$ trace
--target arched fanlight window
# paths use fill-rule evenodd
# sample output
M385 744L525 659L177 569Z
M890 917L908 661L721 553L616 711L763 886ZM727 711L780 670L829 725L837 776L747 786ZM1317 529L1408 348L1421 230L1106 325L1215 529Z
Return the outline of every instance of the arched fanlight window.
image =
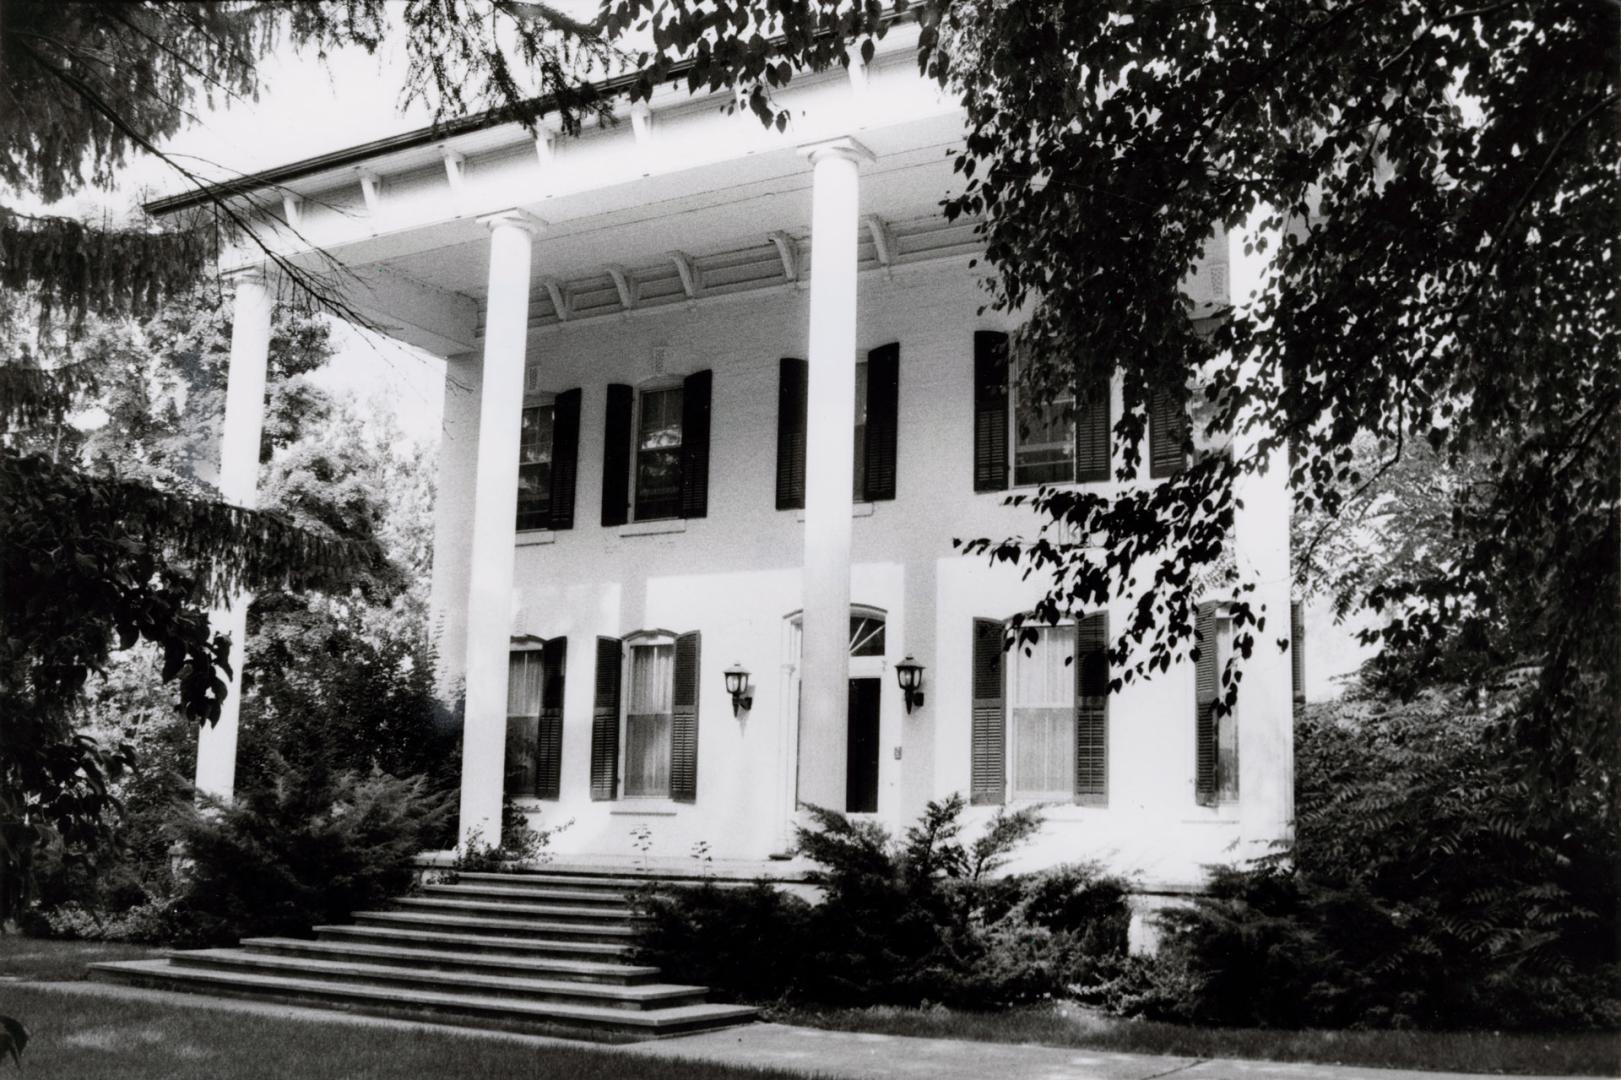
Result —
M861 605L852 605L849 622L850 657L884 657L886 640L886 618L884 610ZM802 611L796 611L788 617L790 636L790 656L798 658L802 640Z

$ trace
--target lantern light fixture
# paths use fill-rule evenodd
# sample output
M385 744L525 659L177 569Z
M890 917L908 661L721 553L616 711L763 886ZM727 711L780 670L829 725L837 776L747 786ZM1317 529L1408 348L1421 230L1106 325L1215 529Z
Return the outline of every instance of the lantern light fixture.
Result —
M749 672L739 663L735 663L724 671L726 690L731 695L735 718L743 711L752 709L753 696L747 692L749 684Z
M915 705L921 705L925 702L922 686L924 667L910 655L906 657L895 665L896 676L900 687L904 693L907 712L910 713Z

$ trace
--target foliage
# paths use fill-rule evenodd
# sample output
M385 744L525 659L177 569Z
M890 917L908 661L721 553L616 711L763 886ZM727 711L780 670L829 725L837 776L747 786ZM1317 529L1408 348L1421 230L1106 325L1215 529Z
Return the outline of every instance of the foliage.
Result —
M1126 477L1135 473L1152 395L1205 397L1209 432L1238 430L1238 454L1203 458L1166 483L1112 492L1052 488L1011 499L1058 526L1033 540L972 539L964 549L1016 564L1051 583L1030 618L1049 622L1143 588L1111 657L1123 681L1162 669L1193 647L1195 584L1229 556L1236 485L1294 451L1289 471L1297 509L1335 515L1418 444L1479 479L1452 493L1449 530L1434 562L1372 584L1358 599L1385 617L1377 635L1388 653L1436 658L1481 638L1541 670L1515 723L1520 740L1538 749L1543 798L1554 802L1587 760L1610 760L1617 710L1617 446L1621 334L1610 240L1620 186L1617 8L1578 0L1489 4L1273 0L1241 5L986 4L947 0L895 4L690 4L666 0L610 0L602 7L610 32L646 39L633 96L647 98L668 77L712 90L739 87L763 120L785 121L768 97L794 75L872 58L874 41L903 19L919 23L918 64L965 103L968 133L954 160L963 186L944 201L945 214L981 223L992 308L1026 316L1013 344L1025 394L1046 401L1118 375L1128 405L1115 427ZM1255 298L1202 322L1183 290L1215 226L1244 230L1271 266ZM1232 579L1239 641L1226 680L1283 614L1253 607L1248 577ZM1353 449L1359 438L1377 446L1379 461L1366 472ZM1084 547L1055 539L1074 534L1098 538Z
M486 842L477 830L456 846L452 870L452 878L458 872L501 872L552 861L549 849L552 836L572 825L572 819L553 826L537 828L531 823L529 814L522 809L507 795L503 794L499 843L493 845Z
M971 846L960 843L962 801L958 796L930 806L898 844L877 824L814 808L815 827L800 830L799 851L818 866L807 879L823 891L821 903L811 905L764 882L743 889L706 882L694 888L648 890L639 901L653 918L641 946L650 962L745 1000L840 1004L916 1004L929 1001L983 1008L1050 997L1074 982L1100 978L1125 955L1125 885L1091 867L1066 867L1037 874L1000 878L985 876L1034 831L1039 818L1029 810L994 817Z
M307 934L311 925L345 920L349 914L403 892L410 883L414 857L434 837L439 835L452 812L449 797L433 791L421 777L399 779L383 774L334 773L318 767L299 771L285 769L271 783L240 792L232 804L181 814L176 829L190 860L187 885L173 907L174 925L196 944L219 943L257 934Z
M1291 855L1250 869L1218 868L1205 895L1163 917L1168 935L1158 958L1135 965L1089 999L1127 1013L1209 1024L1303 1027L1488 1027L1496 1029L1610 1028L1621 1022L1621 956L1617 956L1618 894L1613 868L1613 837L1591 813L1550 814L1535 807L1529 754L1508 738L1502 706L1492 707L1490 696L1432 693L1393 707L1366 696L1307 711L1297 739L1297 840Z

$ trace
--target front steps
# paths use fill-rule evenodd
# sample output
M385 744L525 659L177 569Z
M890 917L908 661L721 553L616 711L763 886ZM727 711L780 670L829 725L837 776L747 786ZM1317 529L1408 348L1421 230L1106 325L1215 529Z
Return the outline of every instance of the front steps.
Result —
M629 893L648 879L608 874L530 873L467 873L454 884L428 885L417 895L399 898L388 911L355 912L353 925L314 927L316 939L248 938L237 947L169 952L164 959L91 964L94 979L144 987L256 999L455 1024L614 1041L665 1037L749 1022L758 1015L754 1008L707 1003L705 987L660 981L660 971L631 959L637 930Z

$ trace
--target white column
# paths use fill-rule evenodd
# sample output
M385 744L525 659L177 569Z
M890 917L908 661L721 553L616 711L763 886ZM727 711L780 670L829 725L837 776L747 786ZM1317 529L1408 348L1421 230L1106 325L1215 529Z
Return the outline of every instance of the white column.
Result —
M1290 560L1290 523L1291 499L1287 484L1287 449L1281 448L1272 453L1266 473L1241 476L1234 490L1241 505L1235 512L1236 561L1241 580L1256 583L1248 598L1252 610L1265 618L1265 630L1256 633L1254 653L1244 662L1237 709L1239 752L1239 803L1241 836L1255 854L1265 853L1273 842L1291 837L1294 814L1294 757L1291 655L1278 649L1278 641L1290 638L1291 565ZM1249 433L1239 432L1234 439L1235 460L1243 461L1254 454L1254 445L1261 433L1259 428Z
M800 801L843 811L846 792L849 613L857 306L858 164L873 160L870 152L853 139L839 138L801 148L813 165L812 268L810 284L807 405L805 551L798 786Z
M508 663L512 614L516 503L532 242L536 222L517 211L484 218L491 232L487 297L467 599L464 730L459 829L463 844L476 836L484 844L498 844L503 786Z
M273 302L264 272L257 268L233 274L233 315L224 422L220 448L219 495L226 502L249 509L256 507L260 449L265 409L266 376ZM233 795L246 633L246 612L251 597L240 591L209 615L212 632L229 634L231 671L227 693L217 723L200 727L195 783L200 792L228 800Z

